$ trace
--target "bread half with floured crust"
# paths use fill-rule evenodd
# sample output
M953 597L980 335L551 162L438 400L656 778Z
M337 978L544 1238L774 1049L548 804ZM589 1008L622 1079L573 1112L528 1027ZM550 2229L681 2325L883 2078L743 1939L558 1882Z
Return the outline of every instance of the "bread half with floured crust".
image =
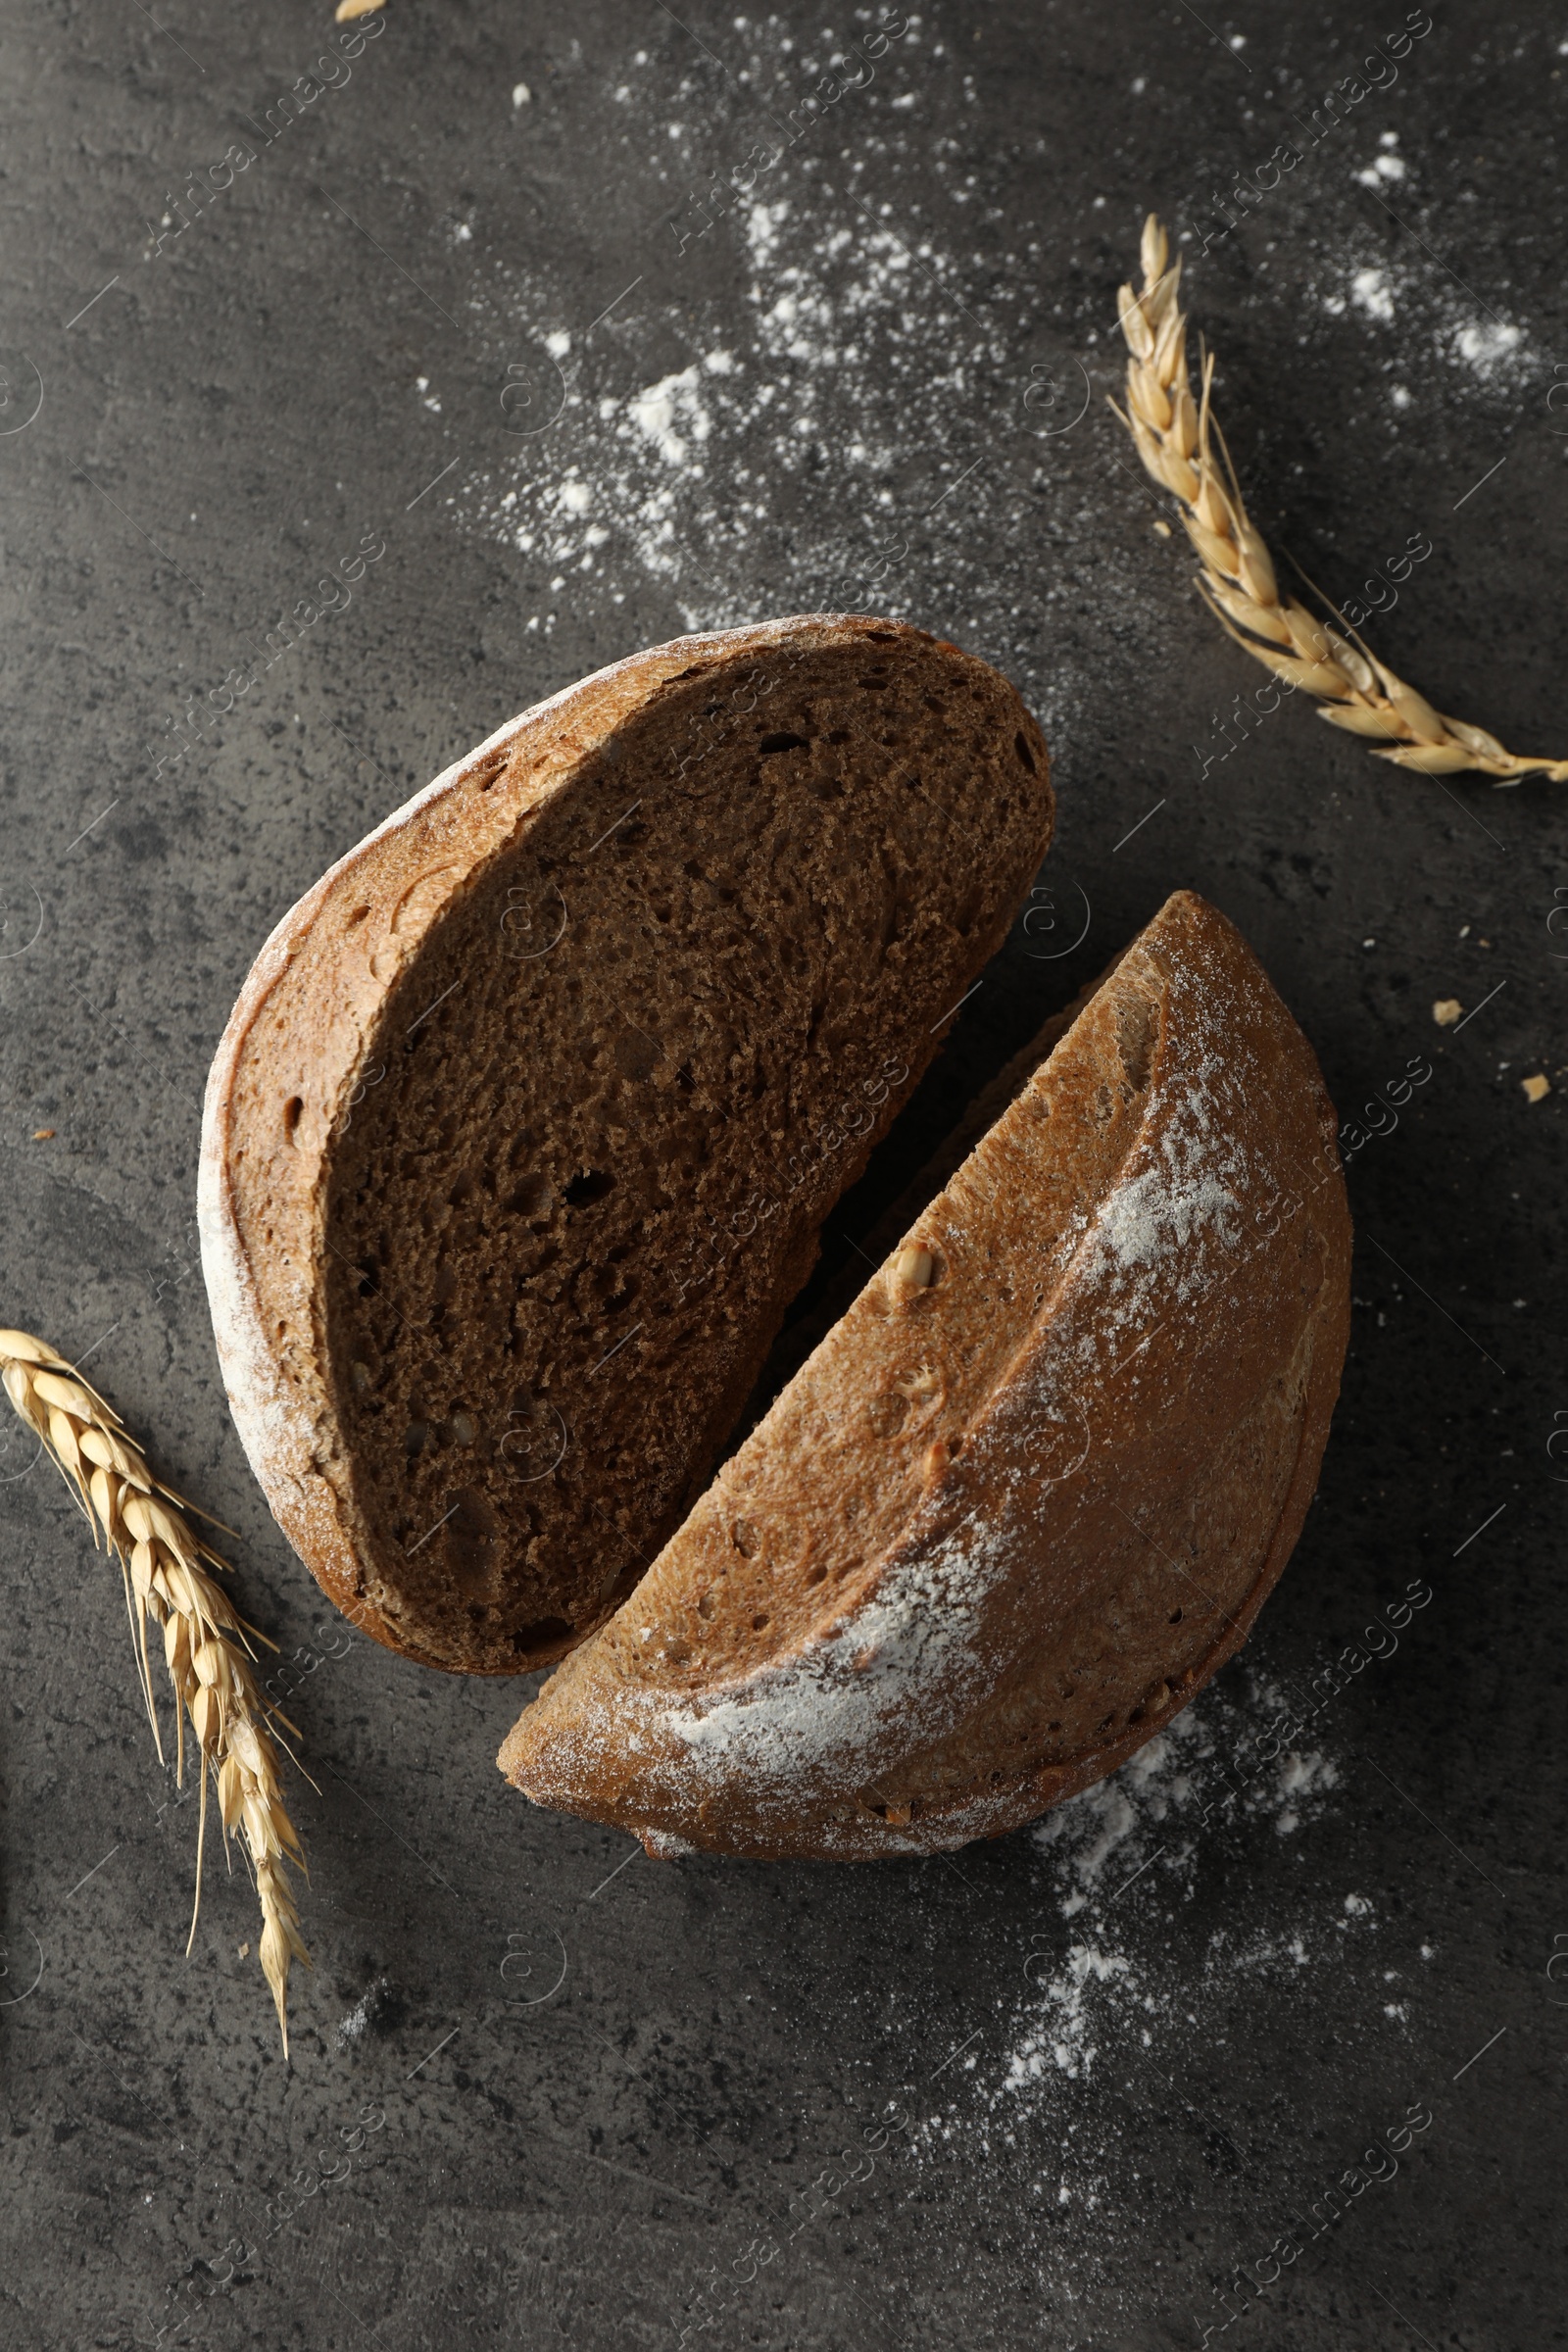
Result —
M1348 1340L1350 1229L1331 1105L1310 1049L1237 929L1197 896L1179 893L1137 939L738 1450L613 1619L555 1674L501 1749L503 1771L539 1803L635 1831L651 1851L855 1859L947 1849L1024 1822L1116 1767L1173 1716L1242 1642L1297 1542L1317 1476Z
M983 662L915 629L864 617L809 615L658 647L596 674L500 730L341 860L279 924L258 957L221 1041L206 1096L200 1200L204 1266L233 1416L275 1518L328 1594L374 1638L424 1663L469 1673L518 1673L557 1658L613 1611L703 1489L791 1300L814 1263L819 1226L938 1051L949 1018L1002 940L1049 844L1053 808L1044 740L1010 685Z

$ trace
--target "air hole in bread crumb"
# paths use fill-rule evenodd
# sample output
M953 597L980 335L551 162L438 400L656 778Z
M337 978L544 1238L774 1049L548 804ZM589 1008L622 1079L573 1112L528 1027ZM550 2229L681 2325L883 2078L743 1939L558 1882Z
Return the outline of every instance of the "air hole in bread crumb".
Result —
M697 1614L706 1621L713 1617L715 1606L715 1599L711 1591L706 1591L697 1601Z
M736 1549L748 1558L754 1557L760 1548L760 1536L754 1525L743 1519L735 1521L732 1530L732 1541Z
M1117 1008L1117 1048L1128 1081L1136 1092L1143 1093L1148 1087L1158 1026L1158 1009L1154 1000L1135 991L1124 998Z
M303 1099L297 1096L288 1101L284 1107L284 1121L285 1133L290 1143L295 1141L296 1132L303 1110Z
M873 1397L867 1407L867 1418L874 1436L886 1440L896 1436L906 1420L908 1410L908 1400L901 1395L896 1393Z
M349 915L345 924L345 929L350 929L356 927L368 917L370 910L368 905L362 905Z
M614 1187L616 1180L612 1171L585 1171L569 1181L564 1190L564 1200L569 1207L590 1205L605 1198Z
M752 1631L759 1632L765 1629L769 1622L769 1616L765 1613L759 1613L752 1619Z
M530 1654L542 1647L568 1640L575 1630L566 1620L555 1616L539 1620L515 1630L511 1638L512 1647L519 1654Z
M771 755L808 747L808 739L795 733L783 731L766 734L760 741L759 750L761 755Z
M1014 745L1019 759L1031 774L1037 772L1036 761L1024 735L1020 731L1015 734Z
M1168 1622L1173 1625L1182 1623L1184 1612L1181 1606L1169 1613Z

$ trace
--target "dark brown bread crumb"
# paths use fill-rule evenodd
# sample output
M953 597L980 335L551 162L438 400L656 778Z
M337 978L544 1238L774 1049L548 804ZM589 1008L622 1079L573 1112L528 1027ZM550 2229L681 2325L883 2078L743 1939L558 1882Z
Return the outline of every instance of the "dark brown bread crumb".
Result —
M619 1604L699 1493L816 1250L817 1228L936 1053L944 1019L1000 941L1048 842L1052 808L1043 741L1009 686L980 662L893 624L809 620L660 650L616 692L590 680L514 744L470 762L441 831L420 805L354 857L280 930L292 961L242 999L211 1122L246 1281L254 1285L267 1363L233 1382L242 1428L264 1418L246 1395L272 1382L309 1429L309 1460L290 1482L275 1447L252 1446L275 1509L322 1581L375 1633L428 1662L472 1672L519 1672L560 1654ZM242 1320L219 1279L220 1331ZM543 794L531 780L545 751L556 770Z

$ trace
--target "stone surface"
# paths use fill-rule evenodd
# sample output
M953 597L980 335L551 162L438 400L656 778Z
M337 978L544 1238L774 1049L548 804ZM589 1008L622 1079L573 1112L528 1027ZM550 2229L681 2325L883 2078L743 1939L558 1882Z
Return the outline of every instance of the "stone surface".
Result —
M175 1482L231 1524L243 1605L282 1642L313 1788L295 1788L313 1873L288 2071L257 1966L251 1890L214 1856L193 1955L182 1957L196 1825L150 1751L114 1586L58 1482L14 1430L0 1441L8 1638L4 1886L6 2346L443 2347L476 2343L1089 2346L1527 2347L1563 2341L1561 1874L1562 1029L1568 869L1560 789L1404 776L1291 705L1222 724L1261 679L1201 613L1114 418L1115 296L1150 203L1189 235L1191 303L1223 363L1216 393L1258 519L1333 595L1385 604L1369 629L1405 676L1522 750L1568 751L1554 611L1568 493L1561 18L1468 0L1390 61L1405 11L936 5L875 55L877 14L393 3L364 47L320 6L111 10L8 12L0 497L7 676L0 954L4 1319L88 1362ZM1180 884L1237 919L1315 1043L1356 1148L1357 1320L1343 1403L1307 1534L1248 1652L1158 1752L1047 1825L947 1860L855 1871L651 1861L616 1838L528 1809L493 1765L521 1691L399 1664L332 1620L265 1514L225 1414L193 1250L194 1160L204 1070L250 957L279 912L376 818L509 714L607 659L687 628L845 601L881 605L967 644L1012 675L1054 741L1061 829L1039 894L885 1153L832 1225L840 1260L972 1089ZM874 53L831 103L806 106L853 31ZM1432 550L1398 586L1360 587L1420 534Z

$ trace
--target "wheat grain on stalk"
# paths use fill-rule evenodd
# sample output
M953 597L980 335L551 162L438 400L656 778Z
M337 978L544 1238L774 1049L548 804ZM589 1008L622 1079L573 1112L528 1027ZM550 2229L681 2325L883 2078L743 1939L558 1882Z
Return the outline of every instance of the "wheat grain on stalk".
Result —
M160 1761L164 1756L149 1661L148 1623L158 1628L175 1695L176 1778L183 1785L187 1716L198 1745L201 1796L192 1942L199 1911L210 1772L217 1788L223 1831L243 1835L264 1917L258 1956L276 2005L286 2060L288 2048L286 1993L291 1959L310 1965L285 1863L304 1868L303 1849L279 1794L277 1722L296 1730L264 1696L255 1674L250 1638L268 1639L240 1618L209 1570L228 1565L188 1524L184 1499L152 1475L144 1454L108 1402L56 1351L28 1334L0 1328L0 1377L17 1413L34 1431L74 1491L97 1542L100 1533L121 1567L137 1669Z
M1247 512L1222 433L1212 415L1213 353L1200 355L1199 399L1193 397L1186 347L1187 319L1179 301L1181 259L1171 265L1166 230L1151 213L1141 238L1142 288L1120 288L1119 319L1129 351L1126 411L1110 404L1129 429L1148 473L1174 496L1200 564L1199 588L1228 634L1252 657L1318 702L1318 715L1337 727L1372 740L1380 758L1434 776L1476 769L1505 786L1537 772L1553 781L1568 781L1568 760L1515 757L1485 729L1438 712L1427 700L1381 662L1348 624L1336 628L1280 590L1268 549Z

